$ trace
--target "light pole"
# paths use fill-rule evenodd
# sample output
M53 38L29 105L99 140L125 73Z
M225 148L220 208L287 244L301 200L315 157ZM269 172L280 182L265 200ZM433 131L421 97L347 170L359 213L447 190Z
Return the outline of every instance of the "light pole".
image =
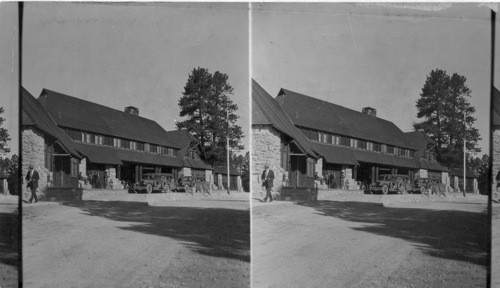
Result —
M464 110L464 127L463 146L463 186L463 196L466 197L466 110Z
M226 134L227 154L227 193L230 194L230 154L229 135L229 109L227 99L226 100L226 117L227 129Z

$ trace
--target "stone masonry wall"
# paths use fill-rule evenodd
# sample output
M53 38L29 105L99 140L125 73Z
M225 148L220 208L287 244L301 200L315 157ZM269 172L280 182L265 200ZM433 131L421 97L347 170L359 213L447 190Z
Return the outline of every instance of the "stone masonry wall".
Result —
M37 192L44 192L48 185L47 181L49 177L50 173L45 167L45 139L43 133L39 131L29 128L31 129L23 129L22 134L22 172L23 180L22 190L23 194L28 192L26 186L26 182L25 178L29 169L29 165L33 165L35 169L39 172L40 178L38 187Z
M266 164L270 165L270 169L274 171L275 177L273 191L280 191L283 186L283 176L288 177L287 173L281 166L280 158L281 154L280 150L281 136L280 132L270 126L254 125L252 129L251 176L251 186L252 192L260 191L262 188L262 182L260 178Z
M491 179L492 183L492 187L493 191L496 191L496 181L495 179L497 174L500 169L500 126L493 126L493 142L492 169L492 175Z

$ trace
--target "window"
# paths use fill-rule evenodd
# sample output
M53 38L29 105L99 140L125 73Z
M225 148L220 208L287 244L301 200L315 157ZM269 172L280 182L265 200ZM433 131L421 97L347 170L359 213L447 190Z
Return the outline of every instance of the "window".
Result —
M130 141L129 146L131 150L137 150L137 142L134 141Z
M281 152L280 163L281 168L282 168L286 171L288 171L288 163L289 147L285 142L282 136L281 141L280 148Z
M375 144L371 142L367 142L366 145L366 149L370 151L373 151L374 149L374 145L372 144Z
M387 153L390 154L394 154L394 149L395 147L390 145L386 145Z
M382 145L378 143L373 143L373 151L377 152L381 152L382 150Z
M70 171L71 177L78 178L78 160L74 158L71 158L70 161Z
M137 143L137 150L140 151L145 151L145 144L143 143Z
M311 131L311 138L309 138L313 141L318 141L319 135L318 131Z
M313 178L314 176L315 160L313 159L308 157L307 160L307 168L306 166L307 171L307 175L309 178Z
M363 141L361 139L358 143L358 148L365 150L367 150L368 144L368 142L367 141Z
M383 153L387 153L387 145L383 144L381 144L381 152Z
M122 147L122 143L121 139L115 138L113 138L113 146L116 147L120 148Z
M158 152L157 147L159 146L152 144L150 144L150 152L154 153L158 153L157 150Z

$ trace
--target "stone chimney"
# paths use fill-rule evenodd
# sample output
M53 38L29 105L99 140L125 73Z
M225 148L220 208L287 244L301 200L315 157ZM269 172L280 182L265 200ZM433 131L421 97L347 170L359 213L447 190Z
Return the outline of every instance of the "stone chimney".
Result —
M371 107L365 107L363 108L362 109L362 113L365 114L370 115L376 117L376 109L375 109Z
M128 106L124 108L124 112L137 116L139 116L139 109L136 107L132 106Z

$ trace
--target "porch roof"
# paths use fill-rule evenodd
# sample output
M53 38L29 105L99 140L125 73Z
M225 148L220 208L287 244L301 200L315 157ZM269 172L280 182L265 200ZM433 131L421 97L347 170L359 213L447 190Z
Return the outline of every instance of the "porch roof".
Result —
M94 145L74 142L78 145L78 150L83 154L88 157L90 162L102 164L122 165L124 161L142 164L146 164L164 166L181 167L178 157L168 156L137 151L122 149L118 149L111 147Z
M325 158L326 162L331 163L350 165L357 165L359 164L354 155L352 149L336 146L317 143L312 142L314 148L319 154Z

